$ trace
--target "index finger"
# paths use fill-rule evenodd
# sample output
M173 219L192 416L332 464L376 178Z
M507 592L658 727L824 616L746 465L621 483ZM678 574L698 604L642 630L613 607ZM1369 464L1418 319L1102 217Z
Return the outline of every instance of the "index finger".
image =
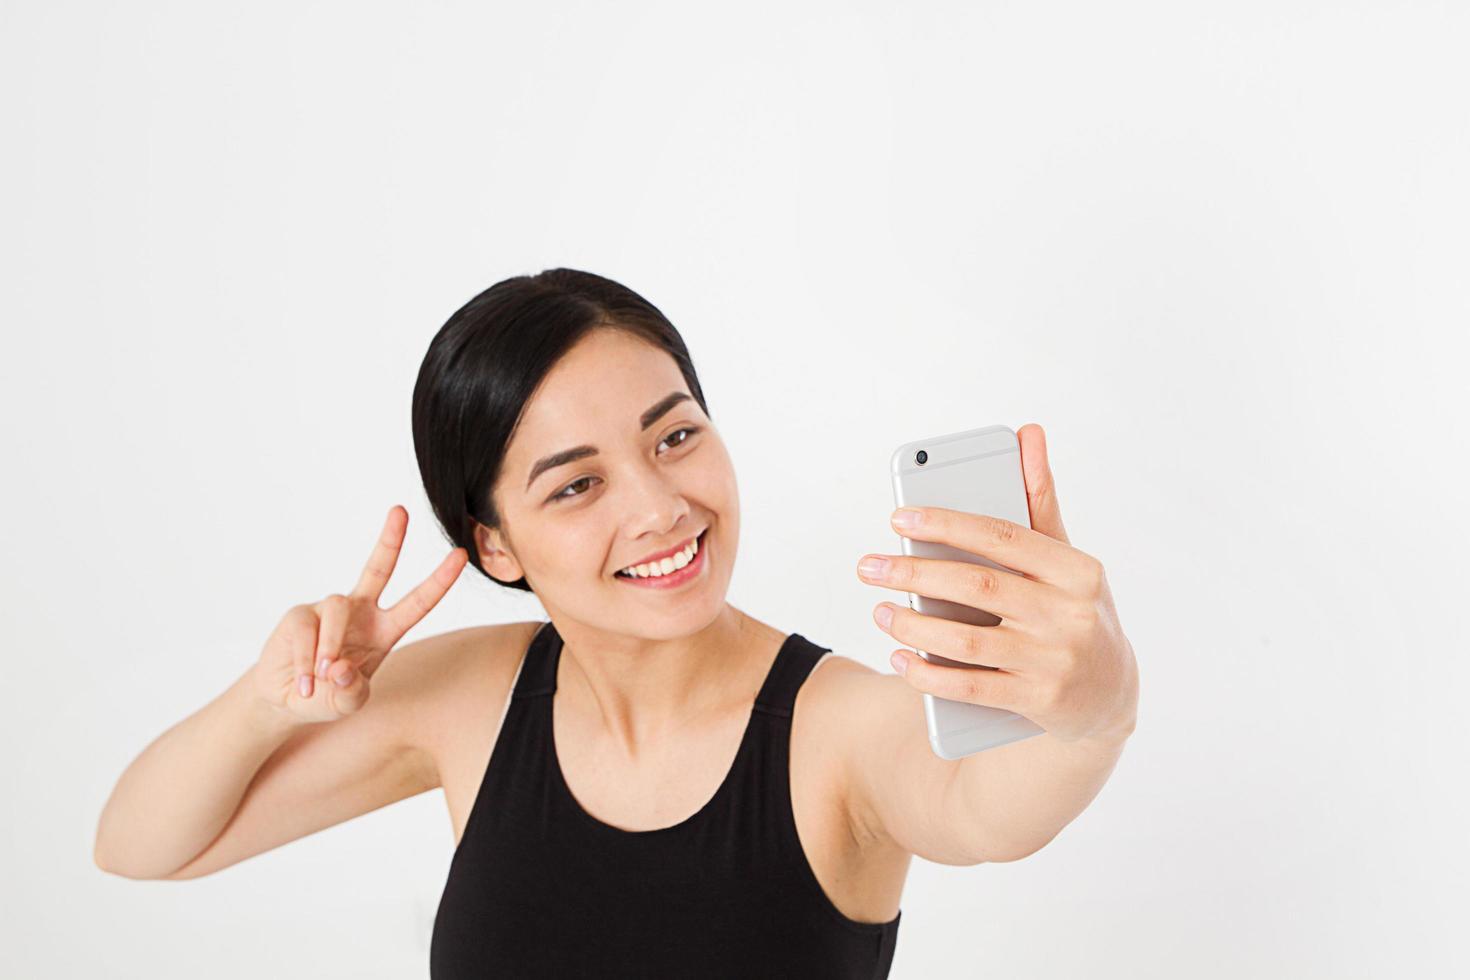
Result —
M404 538L407 520L407 511L400 505L394 505L389 511L385 525L352 594L358 597L371 597L376 604L395 568Z
M1072 546L1026 526L992 515L973 513L935 506L902 508L916 511L922 516L918 524L904 527L893 524L898 533L915 540L938 542L991 559L997 563L1037 580L1065 587L1085 580L1089 557Z
M411 592L383 614L394 636L400 637L416 624L440 601L457 579L460 572L468 561L467 550L457 547L450 552L430 576Z

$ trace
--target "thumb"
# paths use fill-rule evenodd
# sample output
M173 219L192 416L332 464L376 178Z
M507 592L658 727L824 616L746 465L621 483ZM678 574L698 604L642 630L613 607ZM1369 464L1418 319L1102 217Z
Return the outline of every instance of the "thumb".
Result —
M326 679L318 682L330 689L334 708L341 714L353 713L360 709L367 700L368 692L368 681L360 669L348 660L343 659L333 664L329 671Z
M1056 496L1053 477L1049 464L1044 430L1039 424L1029 423L1018 430L1017 435L1020 446L1030 517L1033 529L1066 543L1070 544L1062 519Z

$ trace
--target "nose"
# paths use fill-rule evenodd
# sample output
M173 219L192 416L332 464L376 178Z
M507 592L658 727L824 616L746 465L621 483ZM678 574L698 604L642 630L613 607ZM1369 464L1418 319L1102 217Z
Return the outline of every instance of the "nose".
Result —
M687 499L673 479L658 471L657 466L637 466L632 474L623 478L622 485L625 496L620 502L625 513L630 515L626 522L627 532L634 539L649 533L655 537L664 538L680 525L689 521L691 510Z

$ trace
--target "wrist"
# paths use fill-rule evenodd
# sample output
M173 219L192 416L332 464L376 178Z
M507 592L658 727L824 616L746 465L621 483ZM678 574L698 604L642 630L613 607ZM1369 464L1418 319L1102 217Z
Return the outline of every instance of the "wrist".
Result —
M237 704L250 730L263 736L275 739L284 739L303 724L285 711L261 698L254 690L252 671L247 671L236 683L232 690Z

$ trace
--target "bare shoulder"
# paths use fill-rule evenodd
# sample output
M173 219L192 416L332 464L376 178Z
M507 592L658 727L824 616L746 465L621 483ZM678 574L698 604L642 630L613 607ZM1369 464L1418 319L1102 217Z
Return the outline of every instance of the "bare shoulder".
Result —
M824 655L798 689L793 724L793 738L809 747L820 771L831 772L840 777L839 792L845 792L852 734L872 707L872 694L882 686L882 676L864 664L843 655L829 653Z
M928 747L922 694L896 674L881 672L849 657L831 652L823 657L799 691L797 717L806 716L803 725L811 734L807 741L817 746L816 753L838 782L834 789L846 814L853 839L865 847L886 847L889 841L871 804L873 772L902 765L916 756L912 748L917 744ZM919 755L927 768L943 768L942 760L925 758L926 753Z
M403 696L399 714L403 740L413 745L435 770L434 785L441 785L447 758L463 741L465 726L475 724L489 703L498 704L508 694L523 653L542 621L527 621L466 627L418 639L392 651L374 679L374 696L380 686Z
M819 716L836 738L862 728L870 727L876 715L890 716L917 713L919 729L924 730L922 695L898 675L882 673L852 658L831 652L820 660L798 693L799 702L809 715Z
M813 713L832 714L856 717L871 709L872 705L868 698L876 696L888 701L903 700L905 691L913 693L913 700L923 708L918 693L897 675L882 673L855 659L835 653L824 654L802 687L799 697L811 689L811 695L804 704L810 702Z

